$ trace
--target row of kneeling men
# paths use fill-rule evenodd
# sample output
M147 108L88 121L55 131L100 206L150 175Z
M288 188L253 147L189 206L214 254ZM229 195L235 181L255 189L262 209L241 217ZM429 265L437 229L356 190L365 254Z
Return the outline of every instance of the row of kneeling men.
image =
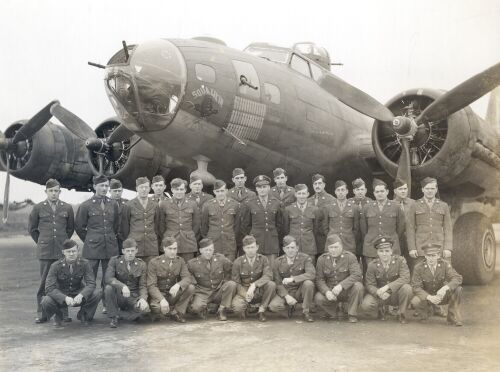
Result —
M41 302L44 315L48 320L55 314L54 326L62 326L63 310L69 306L79 306L78 318L84 325L93 319L99 301L103 296L113 329L118 326L119 319L137 319L148 313L151 318L169 317L184 324L186 311L206 319L209 304L218 305L217 318L226 321L228 309L244 319L251 308L258 308L258 320L267 321L266 311L285 312L291 317L298 302L302 304L303 319L308 322L314 321L311 313L312 307L317 306L324 312L326 318L336 318L338 310L347 309L349 323L358 322L358 313L376 315L383 320L389 306L396 308L400 323L407 323L406 313L410 303L424 322L438 306L448 304L447 323L461 327L460 307L462 278L441 255L441 247L433 243L425 247L425 259L416 266L410 281L410 273L404 257L393 254L393 241L387 237L378 238L374 244L378 257L369 264L364 280L360 266L354 254L344 250L339 235L331 234L326 239L327 252L320 256L315 267L310 256L299 251L295 238L288 235L283 238L284 254L276 259L272 268L265 256L257 253L259 248L254 237L248 234L243 240L244 254L232 262L220 253L214 253L214 245L210 239L200 240L199 255L186 263L177 253L176 239L168 236L161 242L165 253L150 260L149 264L136 257L137 247L133 238L123 242L123 255L112 257L104 277L105 286L104 293L96 287L94 274L87 260L78 257L78 244L72 240L65 240L62 250L64 257L51 265L46 282L46 295Z

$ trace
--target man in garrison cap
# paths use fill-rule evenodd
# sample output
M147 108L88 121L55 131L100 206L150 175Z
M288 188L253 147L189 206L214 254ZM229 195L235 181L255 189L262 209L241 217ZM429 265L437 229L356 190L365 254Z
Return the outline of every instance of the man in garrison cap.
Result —
M151 185L151 187L153 191L153 194L150 199L159 204L162 201L168 198L165 192L166 186L165 180L163 176L161 175L157 175L152 178Z
M412 288L410 285L410 273L404 257L392 253L393 242L391 238L383 236L375 240L374 246L377 251L378 258L371 262L368 266L365 278L365 286L368 293L364 298L361 307L364 312L369 313L378 313L379 319L384 320L386 315L388 306L398 306L398 315L400 323L407 324L406 311L413 294Z
M137 242L137 251L136 256L148 263L154 257L159 256L159 221L160 219L158 203L148 198L150 190L150 183L148 178L140 177L136 179L137 197L126 203L122 210L121 229L121 234L125 239L132 238Z
M45 191L47 199L35 205L30 213L28 223L28 229L31 236L37 245L36 248L36 255L39 261L40 282L37 293L37 316L34 323L42 323L46 322L48 318L42 311L41 302L42 298L45 294L45 288L46 278L52 263L53 263L62 257L61 249L64 241L72 237L74 230L74 213L71 205L62 201L59 199L61 191L59 182L53 178L46 181L46 187ZM64 310L64 319L70 320L67 313L67 309Z
M446 261L441 257L442 253L442 247L440 243L430 242L422 248L426 258L416 264L412 277L411 283L415 295L411 301L414 308L420 312L420 321L426 321L432 313L432 307L441 305L448 304L447 323L456 326L462 326L462 319L460 310L460 306L462 295L462 276L453 269L450 263Z
M201 211L204 204L209 201L215 198L211 195L203 192L203 182L200 176L191 173L190 177L190 181L189 185L191 192L185 195L188 200L194 201L197 205L200 211Z
M296 201L285 208L283 216L283 226L284 234L293 236L295 238L299 248L299 251L308 254L315 263L317 253L318 255L317 238L320 232L323 233L326 228L323 212L316 206L308 200L309 194L308 187L304 184L299 184L294 187L295 191L295 197Z
M325 191L326 184L325 177L320 174L316 174L312 176L312 184L314 191L314 195L311 196L308 201L313 205L319 208L323 215L323 220L325 224L328 220L328 214L325 208L328 205L334 202L336 199L335 197ZM323 228L319 230L317 236L317 242L318 256L324 251L325 247L326 235L327 235Z
M254 303L259 303L258 315L258 319L263 322L267 320L266 315L266 311L272 298L276 292L276 285L273 279L273 272L266 257L261 254L257 253L258 247L255 239L252 235L248 235L243 238L243 247L245 254L239 257L234 261L232 269L232 279L237 285L237 291L232 302L232 307L235 313L240 315L240 318L245 319L248 305Z
M327 235L326 246L326 252L318 258L316 270L316 284L318 291L315 296L315 303L326 313L329 318L333 319L342 314L337 314L337 306L339 302L347 302L348 321L355 324L358 320L358 308L362 300L364 291L360 266L354 254L343 249L342 240L338 235L334 234Z
M360 219L360 228L363 241L363 249L364 271L366 271L369 262L377 258L377 253L374 244L375 240L382 236L386 236L391 238L393 242L393 250L395 254L401 255L399 241L405 229L405 220L404 213L397 204L387 198L389 192L386 182L374 178L373 185L373 192L375 197L375 201L368 202L362 209Z
M316 273L311 257L304 253L299 252L299 249L293 236L288 235L283 238L283 249L285 253L276 259L273 268L274 279L276 284L276 295L271 301L269 308L271 312L281 312L288 308L288 317L292 316L297 302L302 301L303 319L308 322L315 322L310 313L311 306L314 296L314 281Z
M235 187L228 191L228 197L232 198L240 203L247 200L255 197L257 193L245 187L245 182L246 184L247 178L245 172L242 168L235 168L232 172L232 180L235 186Z
M258 175L253 181L257 191L258 197L243 202L243 210L241 228L243 235L251 235L256 238L260 253L266 256L272 265L279 252L280 245L278 240L282 230L283 220L283 207L281 202L270 194L270 178L265 175Z
M237 240L239 240L241 217L241 213L240 204L235 200L227 196L228 191L225 182L221 180L215 180L213 190L215 198L206 202L202 207L201 220L201 236L205 238L210 238L214 243L215 253L220 253L227 257L230 261L234 261L237 253Z
M409 213L415 201L409 197L410 190L408 188L407 182L398 178L393 182L393 187L394 197L393 202L398 203L405 216L405 224L406 228L400 240L401 255L406 259L409 264L410 258L408 251L407 236L406 230L408 226Z
M110 199L118 204L119 214L121 219L121 214L124 206L128 200L122 197L123 191L123 185L119 179L110 179L110 185L109 189ZM119 251L121 255L122 249L122 243L125 238L121 236L120 232L117 237L118 241Z
M130 320L134 320L140 318L141 314L149 312L149 306L147 302L147 289L146 284L147 270L147 266L145 262L136 256L138 250L136 241L131 238L127 238L123 243L123 255L116 256L111 258L108 265L105 278L105 301L108 315L111 319L110 327L115 328L118 326L119 318Z
M366 184L363 179L357 177L352 183L352 189L354 196L348 199L349 202L356 205L359 213L359 217L361 218L361 214L362 210L365 205L373 200L366 196L367 190ZM356 248L356 254L357 258L361 261L363 254L363 239L361 235L361 231L359 231L357 239Z
M273 170L273 177L275 184L275 186L271 188L270 194L279 200L280 200L284 207L285 207L295 202L295 193L294 188L287 185L288 178L286 172L283 168L277 168Z
M89 261L78 256L78 246L75 241L68 239L63 242L61 249L64 257L58 260L51 265L46 281L45 296L42 298L41 307L49 320L55 314L54 325L61 328L63 315L62 310L68 307L80 307L77 317L85 327L93 319L97 306L102 296L102 290L96 288L95 278L91 267Z
M327 234L337 234L342 241L343 249L352 253L356 254L357 241L360 239L359 224L360 215L357 205L347 199L347 194L348 192L347 185L342 179L335 182L335 188L336 200L326 205L325 207L327 214Z
M160 203L159 220L159 226L158 230L163 240L167 236L176 238L178 245L178 255L187 261L193 257L197 250L197 241L201 223L200 212L196 202L187 199L185 195L187 182L179 178L174 178L170 184L173 195L172 199L166 199Z
M220 253L214 253L214 243L209 239L205 238L200 241L199 246L200 255L190 260L187 265L190 272L195 283L195 292L190 307L190 312L197 314L203 319L206 319L207 307L208 303L214 303L219 304L218 313L218 319L221 321L227 321L226 309L230 308L237 286L235 282L231 280L232 268L232 263Z
M75 229L79 237L84 243L82 253L82 257L87 259L93 270L95 278L97 276L100 263L102 271L101 287L104 288L104 276L110 258L119 254L117 238L120 222L119 209L118 205L106 196L109 189L109 180L103 175L93 176L93 186L95 193L91 198L83 202L78 208L75 220ZM103 306L103 313L106 313L106 308Z
M183 259L177 255L178 247L176 239L172 237L167 237L163 239L162 244L164 253L161 255L152 259L148 266L147 286L150 298L151 311L154 315L159 314L164 316L168 314L172 320L181 323L186 323L184 316L195 291L191 276L188 270L187 265Z
M449 206L444 202L436 198L438 187L436 178L427 177L422 180L421 185L424 196L416 201L409 209L407 226L406 230L408 245L409 256L411 257L411 266L422 260L424 255L423 247L434 243L439 244L442 250L441 255L448 260L451 258L452 247L452 225Z

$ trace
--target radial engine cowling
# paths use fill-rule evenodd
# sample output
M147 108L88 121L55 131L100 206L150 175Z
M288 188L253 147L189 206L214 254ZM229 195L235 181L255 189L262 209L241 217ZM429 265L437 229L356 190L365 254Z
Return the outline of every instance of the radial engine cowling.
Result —
M440 188L454 188L460 196L474 198L480 196L487 189L493 187L491 173L499 171L499 160L492 157L497 144L494 130L489 126L468 107L461 110L438 122L424 122L419 128L410 143L410 152L412 179L418 181L428 176L438 179ZM372 141L377 160L387 173L395 178L397 171L398 163L402 147L399 139L392 127L392 123L386 123L375 121L372 132ZM391 99L386 105L396 116L403 116L416 117L432 102L444 92L428 89L414 89L400 94Z

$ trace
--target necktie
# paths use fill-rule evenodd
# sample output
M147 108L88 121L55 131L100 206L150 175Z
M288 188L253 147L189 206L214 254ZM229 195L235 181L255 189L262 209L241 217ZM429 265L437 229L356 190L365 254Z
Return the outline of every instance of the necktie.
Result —
M170 268L173 264L173 261L171 260L170 259L169 266Z
M102 210L105 210L105 206L104 199L101 199L101 201L100 205Z
M318 196L316 193L314 200L314 205L317 206L318 202Z
M70 274L73 274L73 265L71 264L70 263L69 268Z
M337 263L336 258L333 258L333 267L336 267Z
M130 271L131 269L130 263L128 261L127 263L127 270Z
M196 203L199 204L200 202L200 196L196 196Z
M435 275L435 268L436 270L435 266L430 266L431 271L432 275Z
M207 260L207 268L210 272L211 268L211 261L209 260Z
M404 201L402 200L400 204L401 204L401 209L404 213Z
M338 204L341 211L343 211L344 207L345 207L345 203L343 202L339 202Z
M261 198L261 202L264 208L265 209L266 209L267 201L268 200L262 199Z
M378 203L379 210L382 211L384 207L384 205L380 203Z
M299 208L303 213L305 209L305 203L303 204L299 204Z
M242 196L242 190L240 189L238 189L238 198L241 198Z
M219 204L222 209L224 206L224 202L220 202Z
M50 205L52 209L53 212L57 211L56 210L56 203L52 203L51 201Z
M280 193L279 196L280 194L280 199L283 199L284 197L284 189L280 189Z

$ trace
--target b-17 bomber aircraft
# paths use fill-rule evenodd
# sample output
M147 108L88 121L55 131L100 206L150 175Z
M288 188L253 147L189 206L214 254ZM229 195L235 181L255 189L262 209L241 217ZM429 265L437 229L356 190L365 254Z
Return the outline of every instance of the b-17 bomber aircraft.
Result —
M414 196L418 193L418 181L428 176L438 178L441 198L450 204L454 226L453 264L468 283L487 283L494 277L496 246L492 225L500 215L495 207L500 198L500 155L498 122L489 122L476 115L468 105L500 84L500 62L448 91L419 88L400 92L384 105L330 72L331 62L327 50L309 42L297 43L290 49L265 43L253 43L243 51L230 48L218 39L202 37L190 39L162 39L134 45L125 44L105 66L88 62L105 70L104 86L117 116L103 121L94 129L55 100L51 102L30 119L13 122L0 138L0 162L7 175L4 206L8 205L9 175L41 184L49 178L57 178L64 187L83 191L92 189L92 176L98 174L120 179L126 188L134 190L136 177L161 174L167 178L186 177L194 170L208 186L217 178L228 180L234 167L243 167L250 178L259 174L271 174L275 167L285 168L292 183L309 182L314 173L324 173L330 186L338 179L349 181L359 177L369 180L377 177L390 181L397 176L408 181ZM64 126L49 122L54 115ZM498 110L498 100L493 100L493 110Z

